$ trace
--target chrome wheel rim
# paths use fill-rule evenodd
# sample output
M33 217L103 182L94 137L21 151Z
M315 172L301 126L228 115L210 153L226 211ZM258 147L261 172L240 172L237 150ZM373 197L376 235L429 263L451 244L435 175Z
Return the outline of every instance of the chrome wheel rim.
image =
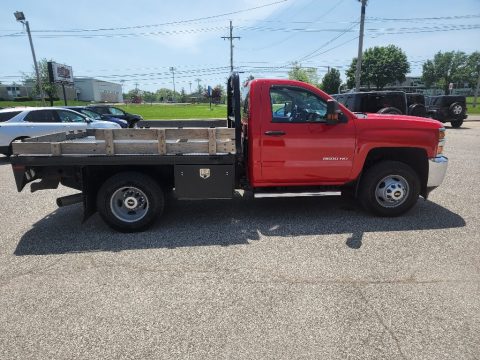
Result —
M122 187L115 191L111 197L110 206L112 213L117 219L123 222L136 222L144 218L148 212L149 206L148 198L143 191L135 187L131 186L129 187Z
M375 196L377 203L386 208L394 208L399 206L405 202L408 196L409 192L409 186L407 180L403 177L399 175L389 175L380 180L377 184L375 191Z
M462 114L461 113L463 109L462 106L458 105L457 105L453 107L453 113L456 115Z

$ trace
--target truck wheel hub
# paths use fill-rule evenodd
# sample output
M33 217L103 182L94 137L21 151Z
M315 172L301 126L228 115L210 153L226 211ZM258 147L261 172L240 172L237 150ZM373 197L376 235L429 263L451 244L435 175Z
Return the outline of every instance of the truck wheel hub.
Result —
M127 197L124 201L124 205L129 209L135 209L138 205L138 200L136 198L132 197Z
M119 220L126 222L135 222L140 220L148 214L149 206L148 198L143 191L135 187L131 186L132 187L123 187L116 190L112 195L110 201L110 206L112 214Z
M406 199L409 191L408 183L404 177L397 175L391 175L384 178L378 183L376 188L375 195L377 202L384 207L394 207L398 206L403 203Z

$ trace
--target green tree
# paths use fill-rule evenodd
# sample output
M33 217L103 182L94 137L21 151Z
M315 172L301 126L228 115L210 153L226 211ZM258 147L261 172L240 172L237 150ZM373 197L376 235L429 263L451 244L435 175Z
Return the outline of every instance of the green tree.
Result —
M174 98L178 98L180 94L177 92L174 93L173 90L166 88L160 88L162 89L158 89L155 93L158 100L162 102L167 101L173 101Z
M321 89L329 94L334 94L338 92L338 89L341 84L341 79L339 70L338 70L334 68L325 74L325 75L322 80L321 87Z
M181 103L185 103L187 101L187 97L185 89L182 87L180 94L180 96L179 100Z
M294 62L292 65L291 69L288 73L288 77L292 80L296 80L316 85L318 84L318 76L316 68L308 67L302 67L300 63Z
M443 88L443 89L447 95L449 91L449 84L452 82L463 81L466 75L466 69L468 57L464 52L456 51L457 52L452 51L443 53L440 51L434 56L433 60L428 60L423 64L422 79L427 87L436 86Z
M372 85L378 90L383 89L386 85L397 81L401 82L405 80L405 76L410 70L410 66L406 54L400 48L393 45L389 45L384 47L378 46L368 49L362 54L361 80L361 84L366 86L370 89ZM350 67L346 72L347 80L347 85L352 88L355 86L355 75L357 62L357 58L353 58Z
M156 101L157 101L157 97L155 93L148 91L143 91L143 100L146 102L152 103Z
M52 99L58 97L57 89L56 85L49 82L48 69L48 61L45 57L38 62L39 72L42 84L43 92L46 97ZM33 70L31 74L24 74L24 85L33 85L32 95L37 96L41 95L39 84L37 84L37 79L34 65Z
M212 100L215 104L219 104L222 100L223 94L224 96L225 91L224 87L220 84L217 84L212 90Z
M475 88L480 74L480 51L476 51L471 54L468 57L463 77L463 81L468 83L470 87Z

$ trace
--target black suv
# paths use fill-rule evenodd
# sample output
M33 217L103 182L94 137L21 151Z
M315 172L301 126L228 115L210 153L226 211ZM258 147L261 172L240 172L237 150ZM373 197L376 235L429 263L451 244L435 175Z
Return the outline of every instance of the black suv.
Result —
M142 116L136 114L132 114L128 113L123 110L113 106L109 105L88 105L87 108L103 116L126 120L129 128L134 128L139 121L143 120Z
M388 114L408 114L406 93L400 91L374 91L370 92L356 92L332 95L337 101L341 103L351 111L354 112L377 113Z
M427 115L430 117L443 123L450 122L453 128L460 128L464 121L468 116L466 113L467 109L465 96L451 95L442 95L428 98Z
M425 96L423 94L413 93L406 93L408 110L408 115L422 117L427 117L427 112Z

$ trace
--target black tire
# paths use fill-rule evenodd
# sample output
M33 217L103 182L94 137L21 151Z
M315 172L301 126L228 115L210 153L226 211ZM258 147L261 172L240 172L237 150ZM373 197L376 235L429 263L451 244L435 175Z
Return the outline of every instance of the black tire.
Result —
M451 123L452 128L460 128L462 126L463 122L463 120L459 119L461 120L452 120Z
M113 229L122 232L138 232L143 231L150 227L163 212L165 201L164 193L158 183L149 176L138 172L123 172L115 175L106 180L100 188L97 195L97 209L104 221Z
M458 102L455 102L451 104L449 108L449 113L453 118L457 119L463 117L463 114L464 116L466 110L464 105Z
M412 168L404 163L397 161L382 161L369 168L363 176L360 184L359 195L359 199L362 206L368 211L380 216L391 217L398 216L404 213L413 207L418 200L420 189L420 181L418 176Z
M401 115L402 113L398 108L394 107L386 107L381 109L376 113L383 114L392 114Z
M408 110L408 114L412 116L422 117L426 117L427 115L426 107L422 104L413 104L409 106Z

